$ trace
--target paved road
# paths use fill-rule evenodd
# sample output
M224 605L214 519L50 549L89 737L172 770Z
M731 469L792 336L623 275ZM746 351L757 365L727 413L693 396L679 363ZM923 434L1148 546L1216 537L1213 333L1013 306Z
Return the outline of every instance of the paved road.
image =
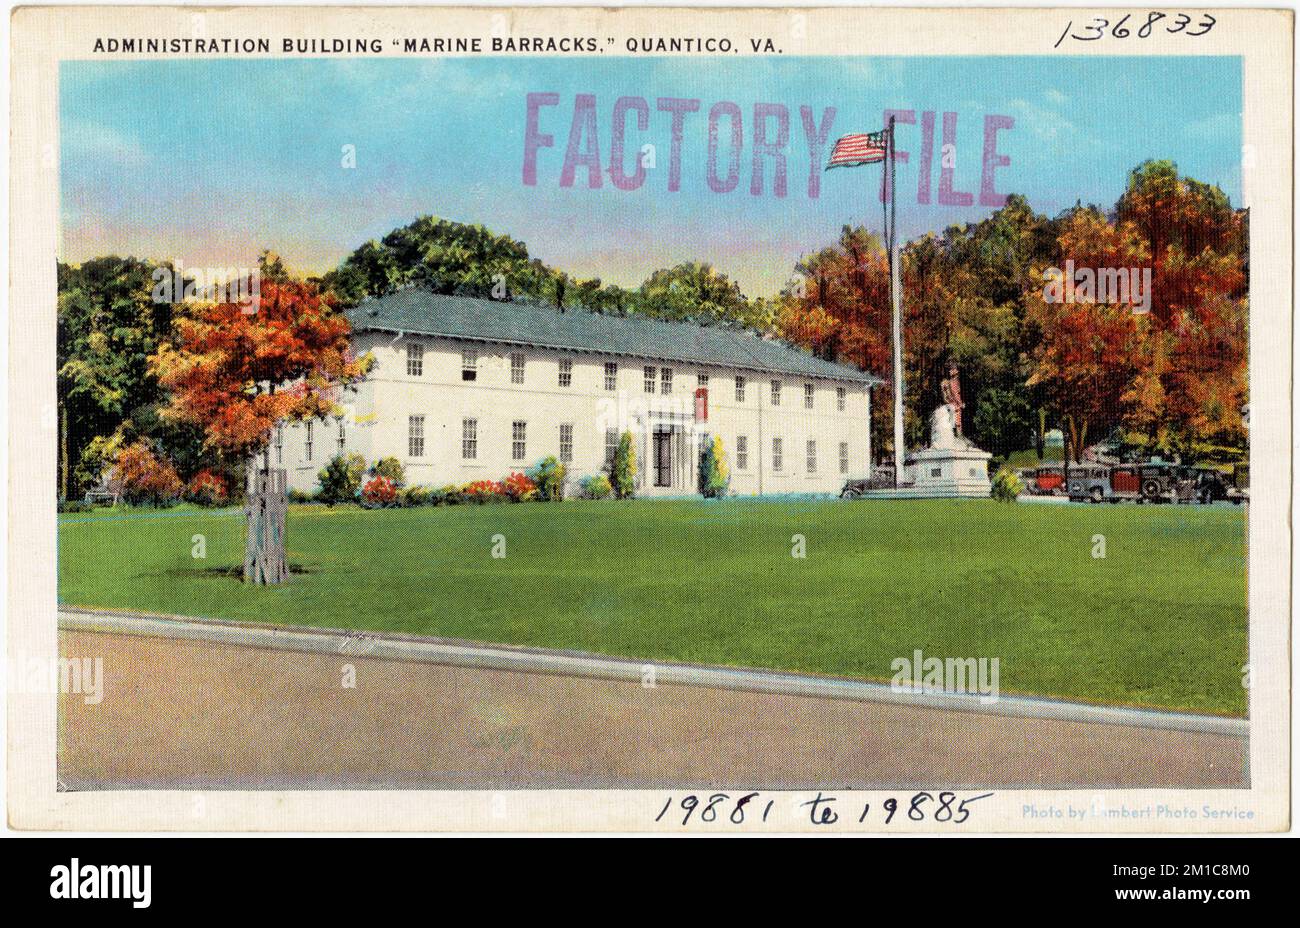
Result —
M103 702L89 706L77 695L63 696L59 776L69 788L581 788L665 786L775 788L1034 787L1233 787L1246 785L1247 742L1237 737L1038 719L1019 719L886 704L664 685L651 689L624 682L305 653L135 635L62 631L61 655L103 658L105 686ZM355 667L355 688L343 687L344 663Z

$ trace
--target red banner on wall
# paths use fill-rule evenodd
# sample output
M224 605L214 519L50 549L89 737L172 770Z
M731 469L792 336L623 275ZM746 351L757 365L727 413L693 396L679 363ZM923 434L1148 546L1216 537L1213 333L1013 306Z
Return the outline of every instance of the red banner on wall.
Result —
M695 390L695 420L698 422L706 422L708 418L708 389L705 387L700 387Z

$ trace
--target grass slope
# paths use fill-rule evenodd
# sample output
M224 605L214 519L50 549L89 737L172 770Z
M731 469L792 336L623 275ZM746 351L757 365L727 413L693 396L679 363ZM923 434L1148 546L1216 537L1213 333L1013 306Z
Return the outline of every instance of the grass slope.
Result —
M920 649L929 657L1000 657L1001 691L1245 715L1242 667L1247 660L1246 550L1243 512L1228 508L997 504L990 501L805 502L744 500L711 502L685 500L507 505L375 511L290 507L287 552L298 573L283 587L248 587L239 582L244 524L238 511L70 514L60 517L60 602L265 622L404 632L579 650L638 658L772 668L888 681L893 659ZM790 556L795 533L806 537L807 559ZM491 558L492 537L506 536L507 557ZM191 557L195 534L206 536L206 559ZM1106 558L1093 558L1094 535L1105 535Z

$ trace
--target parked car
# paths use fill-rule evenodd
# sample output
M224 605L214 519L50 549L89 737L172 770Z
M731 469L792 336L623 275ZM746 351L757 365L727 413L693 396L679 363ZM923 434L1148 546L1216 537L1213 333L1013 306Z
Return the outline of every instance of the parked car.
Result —
M1062 467L1041 467L1021 472L1021 478L1027 492L1033 495L1061 495L1065 493L1065 481Z
M1108 499L1113 502L1118 502L1122 500L1142 501L1140 468L1138 464L1112 466L1110 470L1109 480L1110 484Z
M1111 497L1111 468L1097 465L1070 466L1068 473L1068 494L1071 501L1100 503Z
M1249 463L1239 463L1234 465L1231 485L1228 498L1235 504L1241 504L1249 501L1250 494L1249 489Z
M871 480L863 478L849 478L846 481L840 493L840 498L848 500L859 498L866 491L871 488Z
M1195 468L1195 493L1197 502L1204 504L1231 499L1230 493L1233 487L1230 477L1223 472L1212 468Z
M1194 469L1182 465L1166 463L1150 463L1137 466L1141 490L1141 501L1156 503L1190 503L1196 498L1197 478Z

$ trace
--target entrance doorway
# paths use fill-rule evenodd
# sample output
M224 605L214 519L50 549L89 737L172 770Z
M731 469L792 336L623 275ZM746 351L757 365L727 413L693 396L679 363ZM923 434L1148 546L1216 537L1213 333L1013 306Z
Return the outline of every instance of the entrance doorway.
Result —
M672 446L673 432L670 428L655 428L653 436L654 487L672 487Z

